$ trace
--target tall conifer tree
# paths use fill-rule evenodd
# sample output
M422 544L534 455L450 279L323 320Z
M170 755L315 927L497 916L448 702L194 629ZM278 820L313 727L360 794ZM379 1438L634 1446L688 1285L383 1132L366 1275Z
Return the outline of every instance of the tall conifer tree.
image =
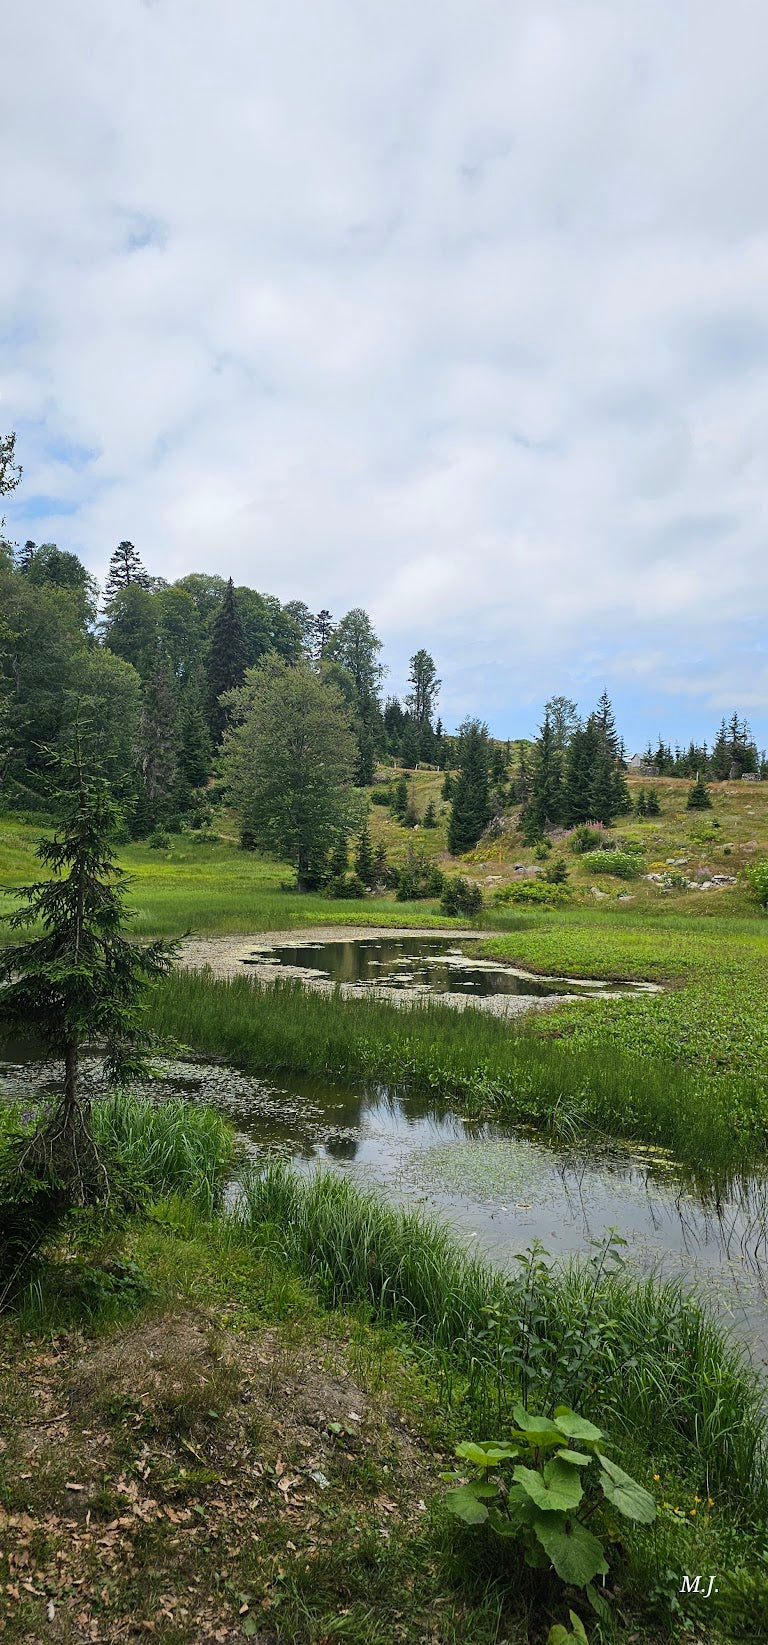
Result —
M151 580L134 545L129 540L122 540L111 556L105 591L107 599L111 599L120 590L134 583L145 589L150 587Z
M547 828L558 824L563 820L564 810L563 770L562 756L549 715L546 711L539 737L534 745L530 774L530 791L521 815L521 826L526 839L533 841L542 837Z
M487 826L491 816L488 776L489 748L487 727L476 719L467 719L459 728L458 764L459 771L453 791L451 813L448 832L448 850L455 856L472 849Z
M245 635L231 576L228 581L221 606L214 621L206 663L209 726L214 744L218 743L228 722L229 711L219 700L224 692L238 688L243 684L247 663Z

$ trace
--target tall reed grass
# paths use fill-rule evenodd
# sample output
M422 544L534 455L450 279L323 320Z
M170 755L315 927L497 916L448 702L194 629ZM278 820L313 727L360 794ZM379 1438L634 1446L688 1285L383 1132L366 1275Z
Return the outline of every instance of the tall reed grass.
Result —
M133 1177L140 1181L152 1197L176 1194L189 1198L200 1210L210 1213L220 1201L222 1186L235 1154L232 1126L214 1109L194 1106L179 1098L169 1098L160 1103L149 1102L127 1093L117 1093L95 1104L93 1114L94 1132L106 1158L116 1160Z
M185 1197L204 1213L210 1214L220 1201L223 1184L235 1154L234 1134L226 1119L213 1109L194 1106L177 1097L156 1104L125 1092L118 1092L93 1104L92 1128L109 1170L110 1164L153 1199L175 1194ZM24 1110L19 1104L0 1105L0 1180L3 1162L19 1133L30 1133L40 1121L40 1113Z
M414 1211L392 1207L343 1178L327 1173L300 1176L275 1160L246 1179L235 1218L260 1243L271 1238L331 1307L367 1303L378 1318L407 1324L430 1349L454 1403L464 1401L468 1419L500 1432L521 1392L534 1408L564 1401L593 1416L623 1439L627 1454L641 1452L695 1480L738 1518L768 1513L768 1465L765 1442L764 1389L740 1348L729 1341L709 1312L674 1283L651 1280L637 1282L600 1261L553 1271L532 1258L515 1279L462 1252L449 1230Z
M754 1079L705 1076L700 1070L631 1055L609 1046L574 1049L567 1041L543 1040L477 1010L456 1011L433 1000L403 1008L383 1000L344 998L339 992L323 993L286 980L267 985L247 977L221 981L208 972L176 972L154 990L149 1011L152 1027L208 1056L223 1059L249 1071L371 1078L415 1086L457 1103L475 1114L491 1115L569 1135L590 1130L671 1149L682 1162L713 1172L760 1158L768 1141L768 1092Z

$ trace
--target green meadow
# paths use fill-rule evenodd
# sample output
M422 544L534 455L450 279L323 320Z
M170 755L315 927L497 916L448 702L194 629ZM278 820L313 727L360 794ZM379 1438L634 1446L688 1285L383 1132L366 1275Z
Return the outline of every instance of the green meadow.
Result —
M225 1616L228 1638L280 1645L424 1645L542 1645L575 1607L592 1645L719 1645L758 1639L768 1603L766 1385L705 1304L671 1280L631 1278L610 1239L588 1260L550 1267L535 1250L505 1274L466 1254L445 1228L335 1177L302 1178L274 1160L246 1167L221 1117L178 1100L147 1106L126 1094L97 1107L99 1141L114 1165L119 1204L74 1217L43 1252L5 1316L1 1347L5 1450L0 1451L0 1527L11 1551L4 1575L10 1604L2 1635L13 1645L37 1637L41 1603L51 1601L60 1640L122 1638L130 1623L166 1645L211 1637ZM533 858L516 838L449 864L439 824L418 841L440 865L482 884L486 906L474 925L485 953L540 974L656 982L659 993L573 1002L515 1022L430 1001L412 1006L178 968L149 997L149 1025L204 1057L287 1082L291 1073L378 1081L428 1092L469 1116L518 1122L559 1143L622 1140L665 1150L707 1183L763 1166L768 1136L766 960L768 924L741 884L708 893L601 877L598 897L584 865L574 862L565 904L533 908L493 900ZM591 1521L610 1540L610 1577L599 1615L584 1598L446 1515L444 1478L459 1440L504 1438L517 1400L535 1412L564 1401L607 1431L613 1456L655 1497L654 1526ZM120 846L137 936L214 937L321 926L451 927L435 902L296 894L289 868L239 848L224 817L218 840L172 834L169 847ZM721 791L715 802L730 819L714 869L741 868L765 849L763 784L748 794ZM0 880L7 891L35 877L36 824L13 818L0 825ZM692 829L669 783L644 866L681 852L681 830ZM414 836L373 805L372 830L395 862L414 849ZM681 1572L720 1572L716 1595L681 1594ZM418 806L440 797L434 773L413 777ZM4 1110L0 1153L24 1120ZM36 1367L39 1412L29 1394L29 1363Z

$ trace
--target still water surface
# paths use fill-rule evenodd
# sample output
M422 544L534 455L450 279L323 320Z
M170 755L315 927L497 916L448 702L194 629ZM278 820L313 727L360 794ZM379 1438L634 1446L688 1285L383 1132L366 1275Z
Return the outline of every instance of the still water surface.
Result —
M503 1124L470 1122L433 1099L375 1084L354 1084L293 1078L283 1084L254 1078L223 1066L180 1061L163 1064L163 1078L146 1090L153 1101L172 1094L214 1105L229 1116L250 1154L276 1149L302 1171L330 1167L400 1203L417 1204L449 1221L466 1247L481 1247L492 1261L506 1265L537 1238L553 1257L586 1252L613 1227L628 1241L623 1255L635 1272L681 1276L700 1287L760 1361L768 1364L768 1238L765 1179L752 1178L720 1185L698 1182L661 1156L638 1148L555 1147ZM59 1088L58 1069L42 1061L0 1062L0 1095L33 1104ZM100 1087L98 1062L88 1064L96 1095Z
M420 994L464 994L485 998L495 995L512 995L548 998L570 994L593 998L603 992L643 992L654 986L641 983L606 983L598 979L572 979L561 977L540 977L472 952L476 939L452 940L444 935L436 937L362 937L353 939L301 940L275 945L267 941L255 948L245 964L314 973L318 978L363 989L389 988Z

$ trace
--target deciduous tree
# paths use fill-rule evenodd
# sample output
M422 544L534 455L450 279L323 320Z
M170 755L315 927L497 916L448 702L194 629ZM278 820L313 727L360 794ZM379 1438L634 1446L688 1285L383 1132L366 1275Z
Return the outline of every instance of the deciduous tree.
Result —
M249 670L242 688L228 693L224 703L236 722L225 732L223 756L224 775L233 800L258 845L295 864L298 888L304 888L317 865L323 861L335 838L349 830L357 808L353 786L357 750L352 715L339 691L304 662L292 668L270 655L255 669Z

